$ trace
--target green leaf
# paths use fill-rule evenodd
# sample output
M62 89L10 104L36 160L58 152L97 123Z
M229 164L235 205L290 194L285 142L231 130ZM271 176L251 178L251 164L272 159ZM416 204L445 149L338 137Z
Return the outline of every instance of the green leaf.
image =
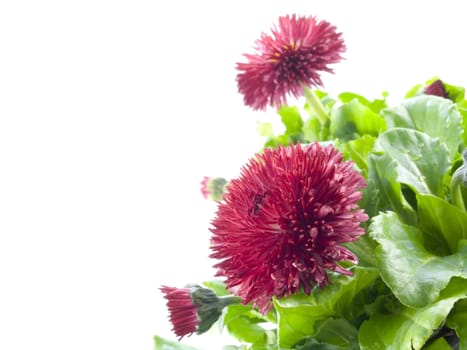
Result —
M346 348L332 344L322 343L317 340L313 338L308 338L305 342L301 344L296 344L298 345L294 348L297 350L345 350L348 348Z
M358 240L354 242L349 242L342 245L346 247L354 253L358 258L358 265L364 267L376 267L376 262L375 257L373 252L377 244L367 235L362 235Z
M386 126L384 119L378 114L374 112L368 107L361 103L356 99L353 100L337 108L332 110L330 130L333 138L337 138L343 141L348 141L359 138L359 137L367 134L376 137L381 131L385 130Z
M303 129L303 136L305 141L308 142L318 141L321 140L321 126L319 120L315 118L309 118L305 123Z
M437 339L428 345L423 348L425 350L452 350L452 348L444 338L437 338Z
M196 348L186 345L180 343L175 341L168 340L158 336L154 336L155 348L155 350L197 350Z
M394 160L397 174L397 181L409 185L415 192L431 194L442 196L444 192L443 185L443 178L450 168L450 164L449 155L445 145L440 143L438 139L434 139L423 133L415 130L400 128L395 128L382 133L378 138L374 147L374 152L384 152Z
M257 130L261 137L273 138L274 136L273 126L272 123L266 122L257 122L256 127Z
M227 291L225 283L220 280L212 280L210 281L206 281L202 283L202 284L208 288L212 289L217 296L223 296L231 294Z
M367 186L363 192L363 197L361 202L361 206L370 217L376 216L379 212L388 210L396 212L406 223L416 223L416 214L402 194L401 184L398 182L397 163L387 154L382 154L370 153L368 160L368 175Z
M455 330L458 337L460 341L459 346L459 350L467 350L467 298L458 301L455 305L448 318L446 323L448 327Z
M399 127L417 130L425 133L433 138L438 138L447 148L452 159L457 152L461 143L462 129L462 118L454 103L447 99L435 96L424 95L404 100L401 105L388 109L382 111L382 114L386 121L388 128L394 128Z
M467 130L467 100L463 100L459 102L458 101L457 106L458 110L460 113L462 117L462 124L464 132L463 135L463 142L465 146L467 143L467 132L464 131Z
M266 141L264 147L270 147L275 148L281 145L287 146L290 145L291 141L290 137L288 135L282 134L284 135L279 135L272 138Z
M368 157L372 149L376 139L373 136L365 135L357 139L352 140L344 144L343 152L346 157L352 159L358 167L366 173L368 170Z
M339 94L338 97L343 103L348 103L352 101L353 99L357 99L359 103L370 108L373 112L378 113L384 108L387 108L387 106L385 98L387 95L387 93L383 93L383 99L376 99L372 101L370 101L366 98L358 94L350 92L346 92Z
M257 311L253 310L251 306L245 305L231 305L226 308L226 311L222 321L227 328L230 334L242 342L254 343L262 340L266 341L266 330L257 324L265 321Z
M467 280L455 278L449 283L447 288L441 293L440 298L433 303L421 308L412 308L405 306L401 306L398 310L391 314L379 313L372 315L369 320L365 321L360 328L359 333L359 341L362 350L416 350L421 349L432 334L444 321L455 303L459 299L465 297L467 290Z
M443 81L443 84L447 94L450 100L454 101L455 103L459 102L464 101L465 95L465 88L448 84Z
M426 246L433 251L443 255L451 254L457 252L460 239L467 239L467 213L461 210L457 207L438 197L430 195L417 195L419 222L419 226L421 230L429 239L425 240L432 245Z
M467 278L467 271L465 267L467 259L467 240L460 241L459 251L455 254L443 257L437 256L427 251L423 244L423 234L418 228L403 224L394 212L380 214L373 219L369 231L370 236L380 244L375 251L377 263L382 278L402 304L412 307L423 307L433 302L438 298L440 293L446 286L451 278L455 276Z
M405 99L409 99L409 98L417 96L423 93L424 87L422 84L417 84L408 90L405 95Z
M331 317L336 317L355 318L363 312L363 306L353 302L357 294L374 283L378 275L377 270L357 267L354 271L354 277L338 275L340 276L330 275L332 283L322 290L316 289L308 296L303 293L273 301L277 312L278 320L278 331L279 345L286 348L291 347L302 339L308 336L314 336L317 331L315 328L315 322Z
M290 136L294 136L302 133L303 121L300 115L298 108L294 106L289 106L283 105L278 111L278 113L281 117L283 123L286 129L285 133Z
M347 320L342 318L333 319L335 318L329 318L317 325L317 330L316 334L315 339L323 343L327 344L331 344L339 347L339 349L352 350L359 350L358 337L358 329Z

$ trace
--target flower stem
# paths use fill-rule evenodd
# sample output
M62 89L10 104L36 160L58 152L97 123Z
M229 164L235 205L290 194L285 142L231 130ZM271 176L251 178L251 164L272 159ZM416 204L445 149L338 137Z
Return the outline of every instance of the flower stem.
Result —
M306 87L303 87L305 97L310 106L316 114L318 118L322 125L325 125L329 119L329 116L319 98L314 91Z
M226 296L219 297L220 301L224 307L233 304L240 304L242 300L242 298L236 296L228 295Z

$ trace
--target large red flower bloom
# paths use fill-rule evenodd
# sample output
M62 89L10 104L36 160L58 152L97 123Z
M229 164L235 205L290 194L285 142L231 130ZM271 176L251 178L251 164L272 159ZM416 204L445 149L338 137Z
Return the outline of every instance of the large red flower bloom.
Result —
M267 105L279 108L282 104L286 103L286 95L290 94L296 97L303 95L303 85L308 87L315 86L322 86L320 71L333 72L327 65L338 62L342 59L341 55L346 48L340 33L336 32L336 27L325 21L319 21L314 17L299 17L294 15L279 18L279 26L272 29L272 35L262 33L261 38L256 41L256 53L243 55L248 59L248 63L237 63L237 69L241 72L237 75L238 89L244 96L244 103L254 109L265 109Z
M356 204L361 197L359 190L366 185L363 177L354 169L352 161L342 161L342 155L332 145L325 148L317 143L306 146L298 145L265 150L242 169L240 176L229 183L212 224L211 257L222 260L214 266L218 269L217 275L226 277L226 285L235 294L242 297L244 303L251 302L264 313L271 309L271 296L282 297L297 293L302 288L308 295L314 285L324 287L329 283L326 269L351 276L351 272L337 264L341 261L357 262L357 256L339 244L357 240L365 231L359 224L369 218Z

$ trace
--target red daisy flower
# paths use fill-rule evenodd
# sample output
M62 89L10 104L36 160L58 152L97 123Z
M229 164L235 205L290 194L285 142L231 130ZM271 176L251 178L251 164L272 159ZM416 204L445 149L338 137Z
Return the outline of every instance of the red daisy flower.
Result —
M308 295L314 285L324 288L329 282L326 269L348 275L352 274L337 263L341 261L357 262L357 256L339 244L357 240L365 231L359 224L369 218L356 204L362 196L359 190L366 186L364 178L354 169L351 161L342 161L342 155L332 145L324 148L318 142L307 146L295 145L265 150L242 169L240 177L231 181L218 207L216 218L212 221L211 257L222 260L214 266L218 269L217 275L226 277L226 285L235 294L241 297L244 303L252 302L263 314L271 309L271 296L282 297L297 293L302 288Z
M320 71L333 72L327 65L339 62L342 58L341 54L346 48L340 33L336 32L336 27L325 21L319 21L314 17L305 17L293 15L279 18L279 26L272 29L272 35L262 33L261 38L256 41L256 53L243 55L248 59L248 63L237 63L237 69L241 72L237 75L238 89L244 96L244 103L254 109L265 109L267 105L278 108L286 102L286 95L290 94L296 97L303 96L303 86L322 86Z

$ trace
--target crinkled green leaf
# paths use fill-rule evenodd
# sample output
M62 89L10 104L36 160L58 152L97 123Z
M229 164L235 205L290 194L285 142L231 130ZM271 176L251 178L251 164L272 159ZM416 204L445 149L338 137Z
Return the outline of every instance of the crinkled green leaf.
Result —
M385 152L395 163L398 182L406 184L419 193L424 193L442 196L444 192L443 185L443 178L450 168L449 154L445 145L440 143L440 141L416 130L401 128L396 128L388 130L380 135L376 141L374 148L374 152Z
M165 339L159 336L154 336L155 348L155 350L198 350L198 349L188 345L183 344L178 342Z
M399 106L392 108L383 110L382 114L386 121L388 128L394 128L399 127L417 130L425 133L433 138L438 138L447 148L452 159L458 151L462 135L462 118L454 103L448 99L429 95L423 95L404 100Z
M467 298L463 298L465 299L460 300L456 303L447 320L447 326L452 329L454 329L456 333L459 338L459 350L467 350Z
M452 255L441 257L428 252L423 245L423 234L418 228L403 224L395 213L390 212L380 214L372 220L369 231L370 236L380 244L375 250L375 254L381 277L398 299L405 305L412 307L423 307L435 301L446 286L451 278L455 276L467 278L466 264L467 260L467 240L460 241L458 253Z
M438 299L422 308L413 308L405 306L401 306L399 310L391 314L378 313L371 316L369 320L365 321L360 328L359 335L359 341L362 350L404 350L421 349L426 342L437 328L441 325L448 315L455 302L467 294L467 280L458 278L454 278L442 293Z
M426 241L431 245L426 245L433 251L443 255L455 253L458 249L459 240L467 239L467 213L461 210L457 207L438 197L430 195L418 195L417 197L419 220L419 227L427 238Z
M368 107L358 101L357 99L353 99L353 100L337 108L332 110L331 117L330 131L333 138L337 138L343 141L348 141L359 138L359 137L367 134L376 137L381 132L386 129L386 124L383 118L378 114L374 112Z
M274 301L274 305L277 312L278 320L278 329L279 345L282 347L291 347L305 337L310 336L314 336L316 332L315 325L316 322L330 317L341 317L352 318L356 317L364 311L363 306L353 302L356 295L366 288L372 285L378 276L377 270L357 267L354 271L354 277L340 275L338 276L331 275L332 283L322 290L316 289L308 296L302 293L286 298L279 299Z
M416 223L416 213L403 196L401 185L398 181L397 164L388 154L383 154L370 153L368 160L368 173L367 186L363 191L363 197L361 202L361 206L370 217L376 216L381 211L394 211L402 218L405 223Z
M385 98L388 94L387 93L383 93L383 99L376 99L372 101L369 100L363 96L360 95L355 93L349 92L345 92L340 94L339 93L338 97L343 103L347 103L352 101L353 99L357 99L359 103L360 103L370 108L373 112L378 113L383 109L388 107Z

